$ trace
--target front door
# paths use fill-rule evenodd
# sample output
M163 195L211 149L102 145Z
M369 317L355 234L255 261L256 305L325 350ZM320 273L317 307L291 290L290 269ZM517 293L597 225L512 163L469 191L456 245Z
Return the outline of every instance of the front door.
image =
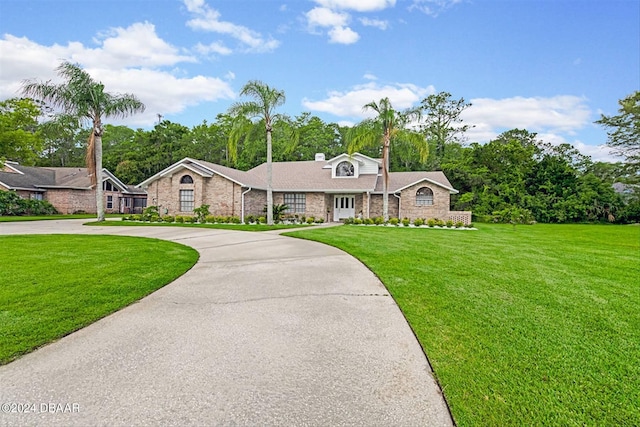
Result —
M355 196L336 195L334 199L334 211L333 220L338 221L342 219L352 218L355 217Z

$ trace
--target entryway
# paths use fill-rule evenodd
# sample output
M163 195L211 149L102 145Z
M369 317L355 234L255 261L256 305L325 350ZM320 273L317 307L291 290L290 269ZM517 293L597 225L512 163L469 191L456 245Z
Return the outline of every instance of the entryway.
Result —
M355 217L355 196L351 195L336 195L334 199L334 211L333 220L338 221L352 217Z

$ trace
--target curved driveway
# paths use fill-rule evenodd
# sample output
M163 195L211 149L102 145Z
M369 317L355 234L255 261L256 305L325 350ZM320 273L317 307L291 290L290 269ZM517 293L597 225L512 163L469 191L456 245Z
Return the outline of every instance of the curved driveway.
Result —
M182 277L144 299L85 328L0 368L0 403L4 412L7 404L28 405L30 413L0 413L0 425L97 425L120 426L138 425L329 426L437 426L452 425L451 418L424 354L393 299L376 277L357 260L337 249L314 242L288 238L272 232L258 233L171 227L112 227L82 226L81 220L0 223L0 234L49 233L112 234L161 238L189 245L200 252L199 262Z

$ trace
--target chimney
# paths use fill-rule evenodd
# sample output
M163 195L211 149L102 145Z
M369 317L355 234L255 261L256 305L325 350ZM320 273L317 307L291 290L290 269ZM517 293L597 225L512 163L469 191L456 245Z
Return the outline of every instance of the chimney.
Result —
M325 157L324 153L316 153L315 156L315 161L325 161Z

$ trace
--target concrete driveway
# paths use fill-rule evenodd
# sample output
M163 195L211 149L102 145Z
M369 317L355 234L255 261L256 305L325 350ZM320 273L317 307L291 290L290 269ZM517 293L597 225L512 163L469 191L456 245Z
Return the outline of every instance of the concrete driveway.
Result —
M183 243L200 251L200 261L185 275L144 299L81 330L0 368L0 425L121 426L137 425L326 426L452 426L451 417L422 350L397 306L378 279L357 260L336 248L274 234L171 227L105 227L83 226L81 220L0 223L0 234L51 233L108 234L153 237Z

